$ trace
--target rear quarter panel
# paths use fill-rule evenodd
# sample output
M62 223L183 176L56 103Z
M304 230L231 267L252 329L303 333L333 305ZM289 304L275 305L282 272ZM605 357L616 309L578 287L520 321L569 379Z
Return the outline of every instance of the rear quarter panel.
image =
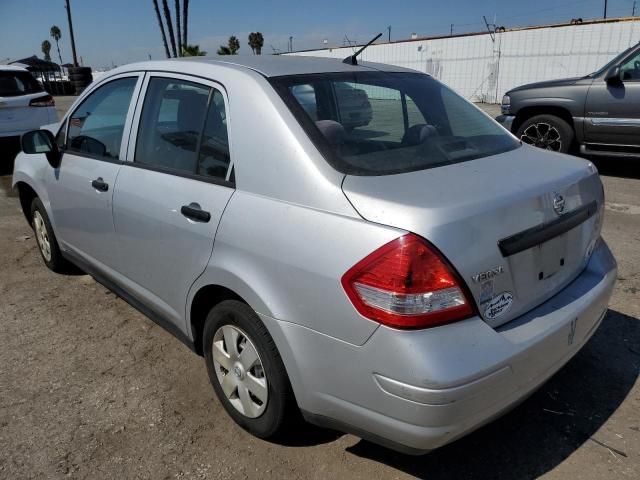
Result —
M380 324L359 316L341 287L341 277L353 265L379 247L406 232L401 230L367 222L358 218L344 216L268 198L238 190L231 199L226 209L217 233L212 257L206 270L192 288L189 303L200 288L212 284L225 286L240 295L258 313L283 321L295 323L349 343L362 345Z

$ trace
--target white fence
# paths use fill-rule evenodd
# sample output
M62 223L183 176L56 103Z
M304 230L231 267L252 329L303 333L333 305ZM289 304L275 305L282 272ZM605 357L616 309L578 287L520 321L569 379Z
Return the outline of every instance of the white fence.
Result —
M414 69L431 74L470 100L499 103L505 91L517 86L537 81L585 75L596 70L616 55L640 40L640 18L612 21L506 31L502 33L462 36L422 40L411 40L370 46L361 55L362 60L391 64ZM353 46L292 53L298 55L344 58L354 51Z

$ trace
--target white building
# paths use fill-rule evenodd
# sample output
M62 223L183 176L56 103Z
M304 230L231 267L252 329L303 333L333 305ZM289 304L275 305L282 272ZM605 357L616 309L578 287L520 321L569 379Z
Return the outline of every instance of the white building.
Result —
M640 18L631 17L586 22L572 25L567 24L513 29L491 34L487 32L431 38L421 38L371 45L360 55L362 60L391 64L410 68L431 74L470 100L498 103L506 91L517 86L537 81L585 75L596 70L620 52L640 41ZM291 54L343 58L353 53L359 47L340 47L296 52Z

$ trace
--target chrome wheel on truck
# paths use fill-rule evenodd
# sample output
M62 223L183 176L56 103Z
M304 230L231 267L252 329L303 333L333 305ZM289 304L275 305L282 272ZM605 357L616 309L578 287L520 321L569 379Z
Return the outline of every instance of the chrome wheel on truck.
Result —
M562 140L559 131L553 126L547 123L538 123L530 125L526 128L520 137L523 142L530 144L539 148L555 151L562 151Z
M546 114L542 114L527 119L523 121L517 130L516 135L522 142L540 148L557 152L566 153L570 150L574 137L574 132L572 126L563 119L554 115Z

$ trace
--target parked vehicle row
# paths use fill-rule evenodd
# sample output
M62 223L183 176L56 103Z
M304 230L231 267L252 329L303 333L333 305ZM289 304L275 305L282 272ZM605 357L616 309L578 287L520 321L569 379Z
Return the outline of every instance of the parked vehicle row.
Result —
M172 60L140 63L114 69L89 86L58 125L24 134L13 177L27 221L31 224L45 265L60 273L74 263L176 336L204 358L213 388L228 414L242 427L262 438L279 434L298 408L309 422L349 432L405 452L420 453L445 445L511 409L562 367L592 336L604 316L616 276L616 263L600 234L603 217L603 189L596 169L587 161L524 145L476 108L430 76L394 66L356 62L355 54L348 62L305 57L257 56L245 58Z

